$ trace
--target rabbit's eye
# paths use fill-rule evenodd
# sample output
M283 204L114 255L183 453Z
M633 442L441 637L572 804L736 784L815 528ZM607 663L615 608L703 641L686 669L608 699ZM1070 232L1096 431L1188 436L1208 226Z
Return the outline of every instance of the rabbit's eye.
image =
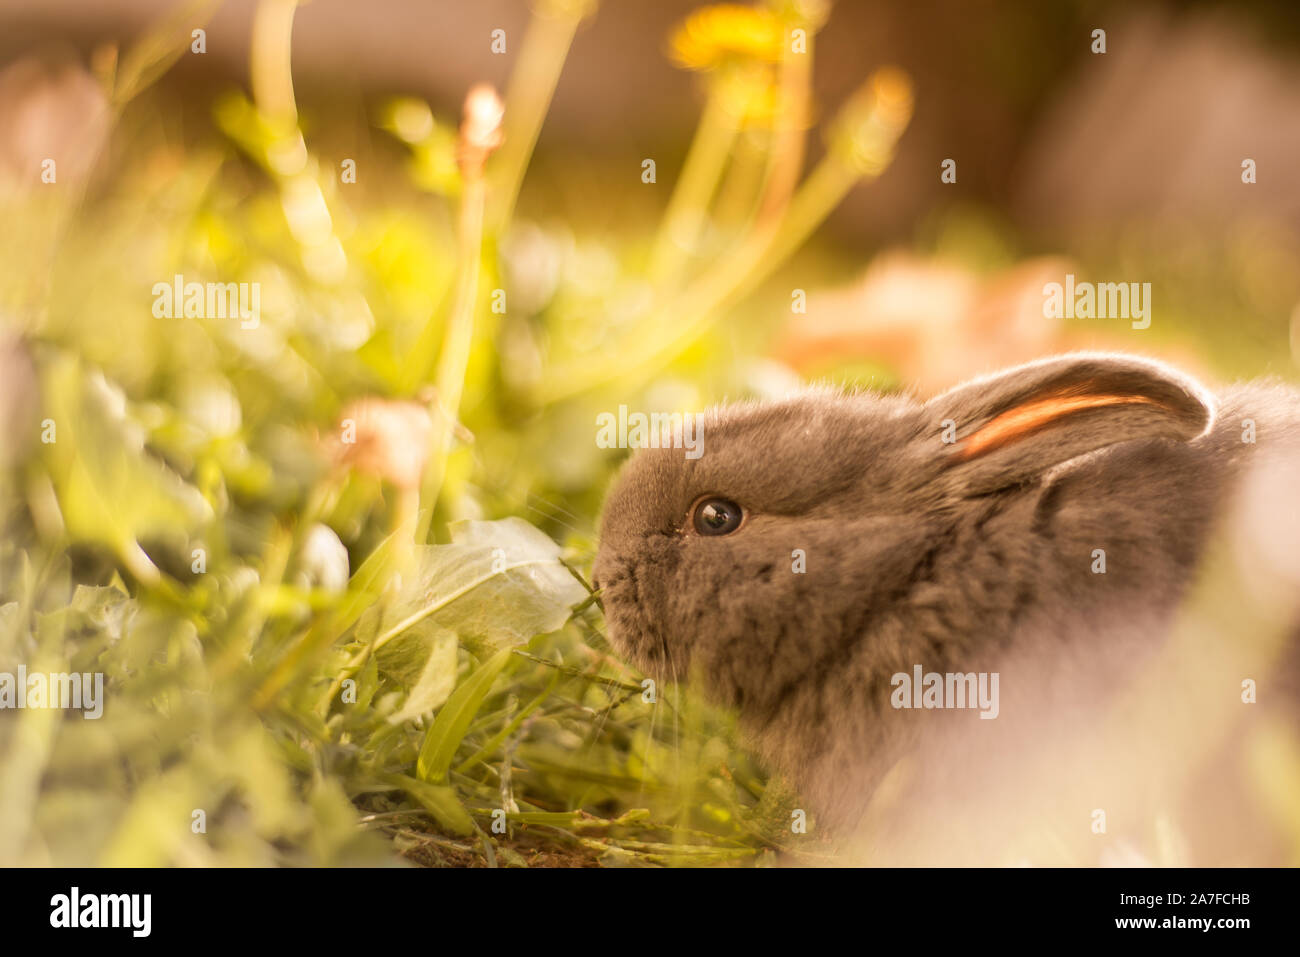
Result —
M724 498L707 498L698 503L694 511L694 526L698 534L712 536L726 535L736 530L741 525L743 518L743 510L736 504Z

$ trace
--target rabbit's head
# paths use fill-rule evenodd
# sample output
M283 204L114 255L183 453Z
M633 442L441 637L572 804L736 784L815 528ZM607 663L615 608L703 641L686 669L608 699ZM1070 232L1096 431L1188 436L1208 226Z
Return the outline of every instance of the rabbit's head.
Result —
M1134 462L1177 454L1210 428L1212 402L1199 386L1158 363L1125 356L1078 354L1047 359L962 385L925 403L899 397L815 390L772 404L737 404L706 413L699 424L699 457L671 448L642 448L626 465L605 505L594 578L603 593L609 633L615 647L648 673L672 679L695 675L717 699L755 718L784 708L799 688L826 675L856 670L855 687L864 688L924 653L943 656L996 638L1016 614L1039 601L1033 582L1053 553L1051 515L1119 507L1141 518L1141 497L1161 494L1157 483L1129 493ZM1079 468L1095 478L1069 483ZM1043 499L1054 484L1050 510Z

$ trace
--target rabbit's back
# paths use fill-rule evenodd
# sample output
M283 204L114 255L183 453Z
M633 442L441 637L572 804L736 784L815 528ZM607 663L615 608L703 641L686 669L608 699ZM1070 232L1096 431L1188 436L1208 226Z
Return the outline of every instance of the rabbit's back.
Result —
M1300 397L1284 387L1247 385L1224 391L1208 431L1190 443L1158 439L1117 444L1065 464L1042 478L949 517L909 583L907 596L891 613L873 615L843 664L806 695L791 695L782 718L758 730L763 749L796 778L832 828L879 834L918 821L917 832L931 833L937 816L962 821L966 828L951 839L972 841L969 860L954 845L927 849L934 862L987 862L998 829L977 840L979 814L998 819L1009 782L1040 801L1033 814L1054 801L1078 798L1094 786L1120 809L1143 785L1180 788L1196 770L1173 757L1203 742L1239 737L1257 714L1241 708L1242 681L1256 682L1272 700L1259 714L1300 716L1300 571L1286 563L1300 559ZM922 673L999 674L1001 699L997 720L982 722L972 712L908 710L891 707L889 677ZM1201 861L1231 862L1261 840L1255 831L1224 828L1190 837ZM1189 803L1188 814L1239 807L1240 795L1202 784L1202 804ZM887 782L911 777L912 787L917 806L896 819ZM917 847L877 845L872 853L914 862ZM813 745L795 729L821 726L826 734ZM1136 741L1160 756L1139 762ZM1215 763L1236 759L1222 744ZM1114 717L1127 711L1137 714L1130 724ZM1244 577L1261 593L1242 593ZM1251 565L1252 557L1271 564L1265 571ZM1129 779L1116 780L1118 767L1129 768ZM1105 753L1115 767L1094 762Z

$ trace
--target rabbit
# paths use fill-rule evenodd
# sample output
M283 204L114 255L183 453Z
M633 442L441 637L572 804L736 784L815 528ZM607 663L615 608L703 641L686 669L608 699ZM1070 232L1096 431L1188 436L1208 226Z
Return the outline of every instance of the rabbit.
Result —
M715 703L736 710L744 736L771 769L791 780L820 828L855 838L871 861L898 863L994 863L1044 844L1024 841L1027 819L1097 835L1095 813L1111 808L1109 855L1126 860L1154 796L1202 771L1190 758L1189 728L1201 743L1226 748L1243 711L1242 681L1258 682L1260 699L1298 701L1294 595L1300 595L1295 505L1300 469L1300 394L1280 384L1242 384L1214 393L1163 363L1122 354L1076 353L1042 359L960 385L929 400L816 387L772 403L741 403L710 410L699 422L700 457L670 447L640 448L623 467L606 499L593 571L614 649L653 678L692 681ZM1282 562L1262 621L1237 613L1209 652L1180 622L1179 610L1196 597L1202 569L1256 473L1269 475L1280 512L1253 524ZM905 684L922 673L1000 676L1000 705L981 708L915 708ZM1213 822L1189 838L1197 864L1268 858L1272 836L1214 834ZM1204 796L1187 807L1232 816L1241 805ZM1092 849L1053 862L1106 862ZM1159 761L1142 753L1165 743ZM925 853L907 847L920 834ZM1252 638L1281 631L1277 642Z

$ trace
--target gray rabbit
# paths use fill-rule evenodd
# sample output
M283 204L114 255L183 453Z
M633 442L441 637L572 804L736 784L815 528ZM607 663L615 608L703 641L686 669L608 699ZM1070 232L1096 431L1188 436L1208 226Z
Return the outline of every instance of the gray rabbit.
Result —
M1243 681L1259 684L1260 701L1296 700L1295 568L1283 567L1267 599L1284 637L1273 645L1254 641L1266 628L1246 613L1215 617L1214 652L1184 653L1185 613L1218 542L1228 542L1252 474L1282 475L1276 520L1263 523L1284 565L1300 552L1294 515L1300 450L1300 395L1280 385L1244 384L1214 394L1163 364L1130 356L1083 353L1045 359L961 385L924 403L906 397L814 390L771 404L736 404L707 413L700 426L703 454L694 459L673 448L642 448L630 459L607 499L593 576L603 595L610 640L631 662L654 677L694 680L718 704L738 709L742 727L763 759L793 782L818 821L839 834L890 832L897 840L871 838L864 858L903 863L992 863L989 849L1050 804L1053 822L1083 820L1109 800L1113 834L1135 834L1145 792L1131 782L1163 761L1140 757L1138 745L1164 741L1160 754L1185 754L1189 729L1213 723L1194 735L1226 754L1251 711L1241 705ZM1238 814L1239 798L1202 795L1182 817L1195 863L1270 860L1269 839L1197 822L1197 813ZM924 705L911 679L922 674L995 676L981 708ZM1151 778L1161 788L1206 772L1189 759ZM909 832L931 834L930 854L910 854L900 843ZM1145 687L1156 706L1135 705L1132 676L1155 668ZM1211 674L1184 671L1188 660L1214 662ZM1117 707L1134 716L1126 726L1107 722Z

